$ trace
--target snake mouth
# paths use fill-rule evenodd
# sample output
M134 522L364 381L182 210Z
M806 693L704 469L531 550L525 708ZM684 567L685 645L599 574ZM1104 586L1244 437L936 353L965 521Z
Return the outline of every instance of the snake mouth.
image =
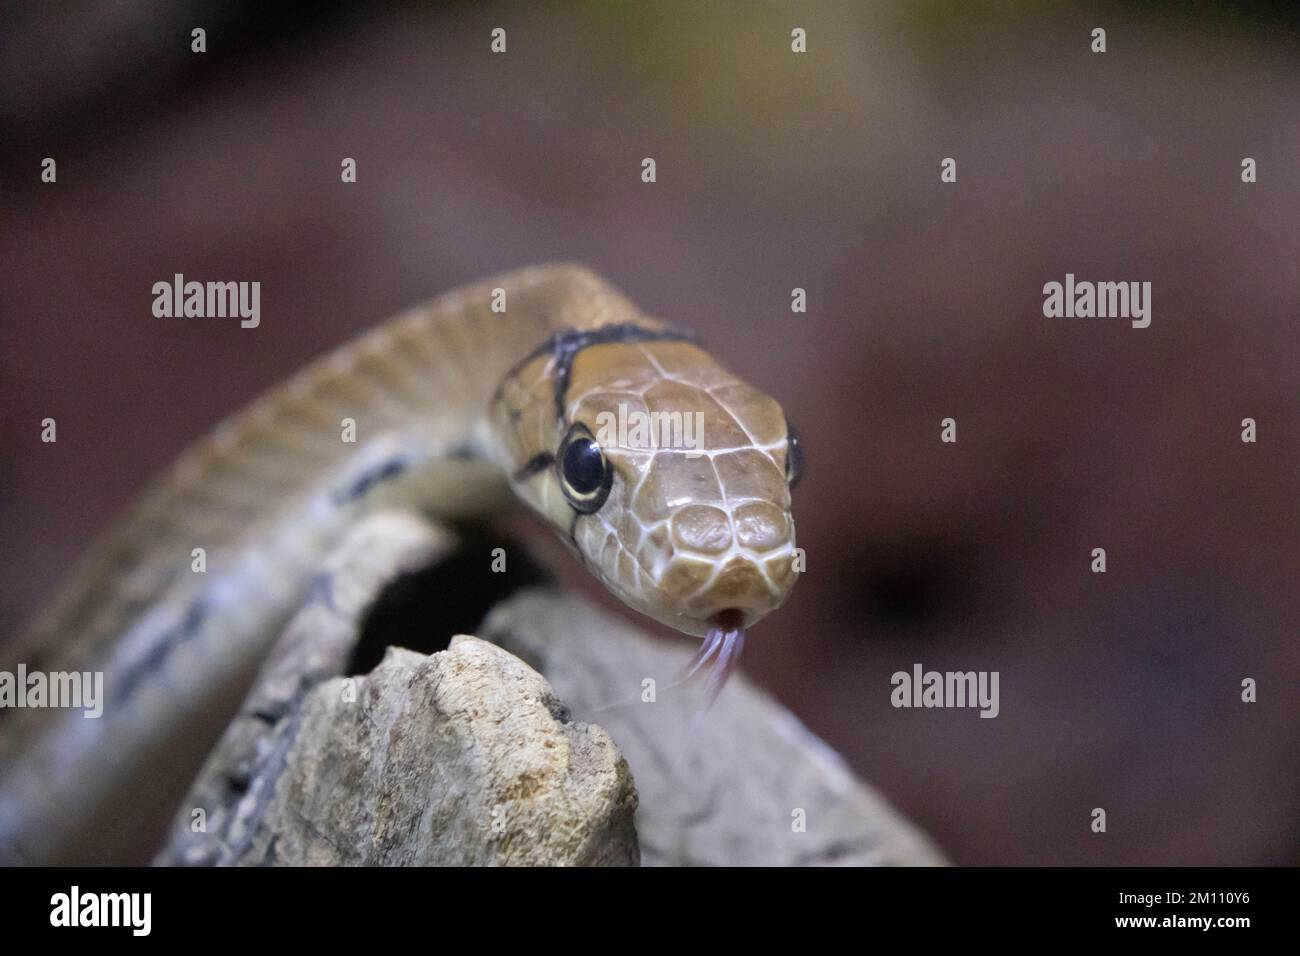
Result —
M711 705L716 698L734 670L744 648L744 612L733 608L717 613L712 619L712 624L701 644L684 671L681 680L689 681L709 665L705 682L706 706Z
M746 613L738 608L730 608L719 612L713 616L712 621L713 628L723 631L743 631L746 623Z

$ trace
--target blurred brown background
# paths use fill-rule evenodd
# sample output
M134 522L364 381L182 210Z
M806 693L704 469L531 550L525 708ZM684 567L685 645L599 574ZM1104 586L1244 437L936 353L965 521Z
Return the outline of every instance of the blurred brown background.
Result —
M426 296L519 264L561 259L591 263L649 312L693 328L733 368L780 399L805 439L809 466L795 508L810 567L789 605L752 634L744 666L963 863L1292 864L1300 860L1300 373L1300 78L1296 24L1282 8L1086 5L641 3L323 6L311 23L256 3L12 3L0 29L0 507L0 635L16 630L78 553L188 441L311 357ZM262 281L262 327L246 332L233 320L155 320L150 287L179 271L189 278ZM1044 319L1041 286L1069 272L1083 279L1152 281L1153 325L1141 331L1118 319ZM937 670L1000 670L1001 712L891 709L889 675L916 662ZM489 54L489 30L507 28L508 54ZM57 158L58 185L38 182L42 157ZM789 312L793 286L808 289L808 315ZM39 421L57 418L59 443L40 444ZM940 444L939 421L957 418L958 444ZM1089 572L1091 548L1107 548L1109 573ZM1260 422L1257 445L1238 440L1244 416ZM957 158L958 184L940 184L939 162ZM1259 703L1240 703L1241 678L1258 680ZM808 30L808 54L789 52L793 26ZM1092 27L1107 28L1108 53L1089 52ZM340 183L342 157L358 159L358 183ZM1091 808L1107 809L1108 833L1089 832ZM207 29L207 54L190 53L192 27ZM1239 181L1244 156L1257 159L1259 183ZM658 183L640 182L642 157L657 159Z

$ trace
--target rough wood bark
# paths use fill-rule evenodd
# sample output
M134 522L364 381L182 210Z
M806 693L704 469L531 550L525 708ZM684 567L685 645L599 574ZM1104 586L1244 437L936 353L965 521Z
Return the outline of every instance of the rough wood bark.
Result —
M311 597L290 624L241 710L180 808L171 841L157 862L199 864L428 863L578 864L937 864L944 860L927 839L849 772L840 759L784 709L741 677L732 681L709 711L671 683L690 649L683 643L652 638L574 597L546 588L528 590L496 606L478 631L482 641L464 637L431 657L393 649L368 676L343 678L364 613L385 585L402 574L445 558L455 546L450 534L410 515L377 514L358 525L327 561Z
M735 675L709 710L687 689L671 687L694 647L683 642L651 638L633 626L568 595L535 588L496 607L480 629L480 635L522 658L544 674L577 716L599 721L619 746L636 779L640 800L636 824L645 865L940 865L946 860L929 840L849 770L840 757L777 702L740 675ZM654 681L655 701L647 701L647 680Z
M245 864L311 865L580 865L635 864L640 856L632 821L637 799L628 768L606 733L598 727L573 721L540 675L500 648L472 637L461 637L446 651L427 656L394 648L372 673L353 684L336 677L309 692L286 735L291 738L278 779L253 828L229 862Z

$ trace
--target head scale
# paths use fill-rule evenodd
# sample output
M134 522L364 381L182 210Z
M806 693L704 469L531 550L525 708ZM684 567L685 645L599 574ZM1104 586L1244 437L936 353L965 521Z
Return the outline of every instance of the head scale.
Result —
M569 540L587 565L623 602L674 628L699 637L744 631L784 602L796 580L790 492L802 455L778 403L721 368L706 352L677 333L655 326L609 326L590 332L563 333L519 367L504 381L492 408L492 421L513 467L515 491Z

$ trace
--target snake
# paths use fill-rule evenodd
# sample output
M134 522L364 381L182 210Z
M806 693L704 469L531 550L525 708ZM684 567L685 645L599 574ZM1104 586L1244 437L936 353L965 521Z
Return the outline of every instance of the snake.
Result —
M725 369L689 332L641 313L626 297L584 265L554 264L523 268L458 289L384 322L309 365L226 420L182 454L78 561L24 631L0 645L0 670L103 673L103 711L96 720L70 709L0 709L0 863L43 863L77 858L90 820L110 819L123 833L133 830L129 793L167 773L166 743L248 685L282 625L310 589L322 558L350 525L378 508L407 508L447 521L495 516L520 501L555 531L582 564L628 607L700 641L685 675L703 672L714 695L737 664L747 631L786 601L798 575L790 490L801 472L802 448L777 401ZM698 423L688 443L659 424Z

